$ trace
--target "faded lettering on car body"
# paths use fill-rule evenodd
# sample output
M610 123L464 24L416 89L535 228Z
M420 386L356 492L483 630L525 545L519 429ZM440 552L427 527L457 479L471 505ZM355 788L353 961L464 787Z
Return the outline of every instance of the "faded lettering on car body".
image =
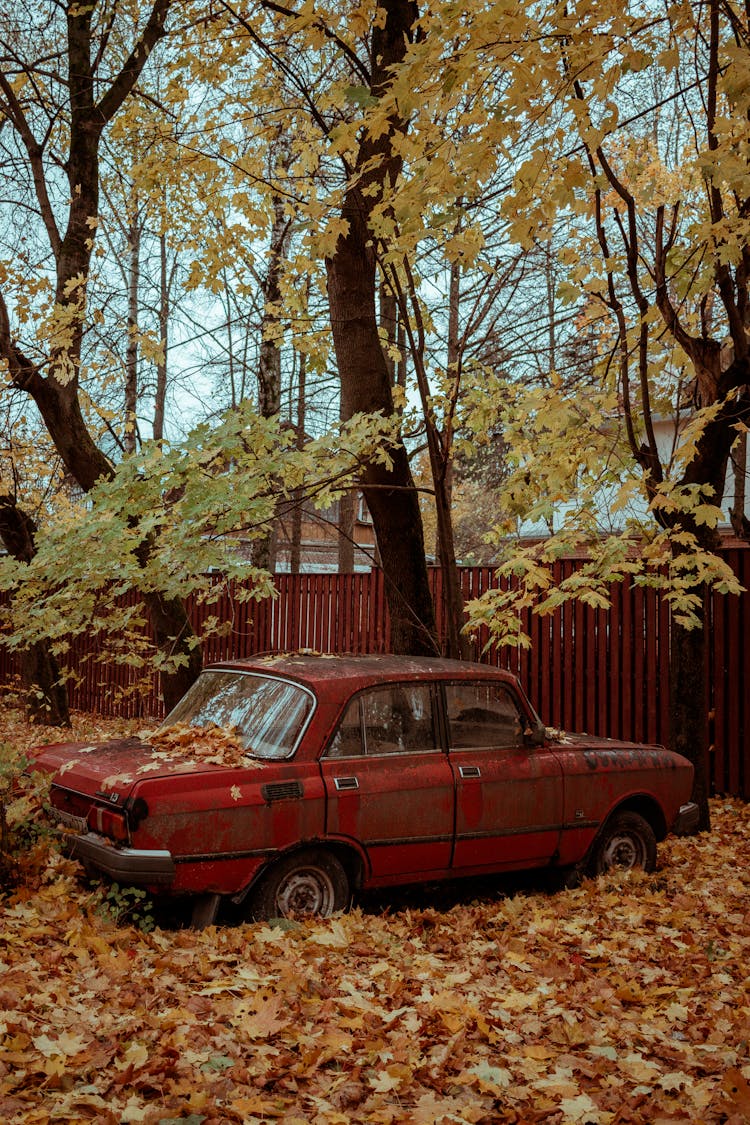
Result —
M586 749L582 751L583 758L590 770L608 769L617 770L630 768L643 769L675 769L677 765L676 757L667 749L658 747L640 747L628 746L616 749L604 747L595 749Z

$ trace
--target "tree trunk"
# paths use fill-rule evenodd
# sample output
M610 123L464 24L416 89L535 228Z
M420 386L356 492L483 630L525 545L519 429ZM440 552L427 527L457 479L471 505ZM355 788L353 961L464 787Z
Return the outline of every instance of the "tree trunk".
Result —
M285 210L284 200L277 196L273 199L274 215L271 231L267 270L261 285L264 299L264 309L261 322L261 335L258 371L258 408L262 417L271 418L279 414L281 406L281 356L280 343L276 335L281 297L281 277L289 246L290 222ZM256 541L253 551L253 563L273 574L276 568L278 529L273 526L264 537ZM271 150L279 152L282 165L288 168L290 159L288 144L282 139Z
M147 607L156 645L162 654L181 656L182 662L173 672L160 674L161 691L166 711L170 712L196 680L202 669L202 655L186 611L184 603L178 598L166 598L158 593L142 595Z
M22 651L20 658L21 681L26 695L26 707L29 720L34 723L56 726L70 726L70 718L67 691L61 679L60 668L48 642L44 641L35 644ZM29 563L34 556L36 527L32 518L18 506L12 497L3 495L0 499L0 538L9 554L20 562Z
M160 353L156 367L156 387L154 407L153 432L154 439L159 445L163 442L167 381L167 363L169 319L170 309L166 234L162 231L159 240L160 262L159 303L159 331Z
M700 830L710 831L708 756L708 746L706 680L706 663L707 651L705 627L688 630L673 620L670 633L671 648L670 661L670 749L685 756L693 763L695 771L692 798L700 807Z
M343 573L353 573L355 561L354 542L356 493L352 490L348 490L339 498L338 525L338 572Z
M341 417L348 419L360 412L393 417L395 412L389 368L378 330L376 238L369 225L371 210L396 182L401 172L401 159L394 145L395 136L407 130L407 122L394 115L389 130L374 137L364 129L356 162L356 174L349 181L341 213L349 229L339 238L334 255L326 261L331 325L341 385ZM391 452L391 467L369 462L362 472L361 485L373 520L385 581L385 588L391 619L391 644L393 652L432 655L440 651L426 563L421 513L405 446L399 438ZM393 68L403 61L418 17L417 5L409 0L384 0L382 22L373 29L371 47L371 90L374 97L382 96L392 80Z
M302 539L303 489L295 490L291 515L290 544L290 573L297 574L301 572L302 556ZM305 353L300 351L299 356L298 391L297 396L296 448L301 451L304 447L306 436L306 418L307 362Z
M747 432L742 432L736 441L732 449L731 458L734 480L734 494L732 507L730 511L730 521L733 529L738 538L750 539L750 520L745 513L747 490Z
M350 488L339 498L338 507L337 565L339 573L354 573L354 539L356 492ZM340 420L345 420L342 395L340 406Z
M439 652L432 599L428 581L421 516L406 449L401 441L393 449L391 467L371 462L363 469L361 484L373 521L385 579L385 590L391 618L391 646L395 653L428 654ZM388 369L379 338L376 310L376 263L369 235L353 199L344 213L350 224L349 234L340 238L334 257L327 261L328 289L332 329L341 383L341 417L349 418L358 413L382 412L388 418L395 413Z
M137 208L137 200L134 198L128 226L129 255L128 302L124 428L123 448L126 453L134 453L137 443L138 362L139 293L140 273L140 229Z
M453 463L452 416L444 424L442 433L436 429L431 442L431 463L437 513L437 533L436 556L443 573L443 598L446 623L446 655L456 658L468 659L470 652L470 642L463 630L465 619L464 601L456 559L453 521L452 517ZM447 350L447 369L449 378L458 381L460 377L459 315L461 300L461 268L458 262L452 262L450 270L448 331Z
M442 570L443 582L443 601L445 617L445 655L457 659L468 659L470 652L470 640L462 630L465 619L464 601L456 559L451 508L451 497L450 478L452 466L450 462L440 466L440 472L434 476L439 550L438 560Z

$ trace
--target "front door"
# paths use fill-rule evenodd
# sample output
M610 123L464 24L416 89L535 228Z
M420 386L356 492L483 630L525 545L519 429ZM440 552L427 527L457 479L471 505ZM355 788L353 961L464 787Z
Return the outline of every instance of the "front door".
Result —
M373 880L389 881L450 868L453 835L454 787L452 771L436 731L434 689L427 683L397 683L365 690L352 698L320 763L327 793L327 834L359 840L369 855Z
M562 772L556 758L543 746L527 745L523 734L527 719L510 685L482 682L446 683L445 692L450 760L456 785L456 839L453 863L454 869L519 867L545 864L553 855L560 840L563 806Z

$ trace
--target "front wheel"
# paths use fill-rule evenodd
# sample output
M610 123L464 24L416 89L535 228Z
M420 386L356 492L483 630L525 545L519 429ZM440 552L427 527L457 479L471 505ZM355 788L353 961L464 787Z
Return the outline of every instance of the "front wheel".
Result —
M638 814L631 812L623 812L613 816L595 842L588 866L591 874L596 875L612 870L630 870L639 868L649 872L654 870L656 863L656 840L653 830L647 821Z
M256 921L279 917L286 918L305 916L326 917L347 907L350 899L349 881L342 865L334 855L322 849L313 849L288 856L276 863L262 879L251 899L250 914Z

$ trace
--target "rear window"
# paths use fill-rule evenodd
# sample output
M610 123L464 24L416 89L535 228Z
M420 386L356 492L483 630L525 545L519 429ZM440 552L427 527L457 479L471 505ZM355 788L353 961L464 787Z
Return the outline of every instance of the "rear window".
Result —
M233 730L247 754L264 759L284 759L293 754L314 707L314 700L310 693L294 683L260 675L212 670L203 672L181 701L164 720L163 727L181 724L197 727L217 726Z

